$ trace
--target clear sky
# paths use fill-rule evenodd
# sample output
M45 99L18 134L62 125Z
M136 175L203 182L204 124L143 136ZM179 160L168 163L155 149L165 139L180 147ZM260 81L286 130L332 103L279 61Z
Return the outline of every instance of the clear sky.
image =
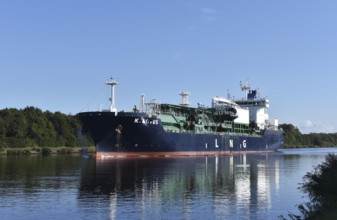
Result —
M74 0L0 0L0 108L21 108L32 106L45 110L74 114L83 111L109 107L108 99L110 92L109 87L104 85L106 79L112 76L118 79L120 83L116 89L116 104L118 110L131 110L133 106L140 104L140 94L144 93L147 100L155 98L164 103L180 103L182 98L178 95L182 90L191 92L190 104L196 106L198 102L210 106L212 97L218 95L227 96L227 91L237 98L241 98L243 94L239 87L240 81L249 81L252 87L259 88L261 96L267 96L270 101L269 115L279 119L280 123L290 123L298 126L303 133L312 132L337 132L337 0L314 1L306 0L161 0L102 0L96 1Z

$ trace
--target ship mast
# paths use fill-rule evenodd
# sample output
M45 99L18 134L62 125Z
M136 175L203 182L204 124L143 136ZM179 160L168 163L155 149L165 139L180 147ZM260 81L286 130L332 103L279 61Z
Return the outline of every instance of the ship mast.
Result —
M145 106L145 95L143 94L141 94L140 108L140 112L144 112Z
M111 102L110 108L110 112L115 112L116 115L117 111L117 110L115 106L115 87L118 83L119 82L111 77L106 81L106 83L104 84L112 86L111 87L111 97L109 99Z
M244 99L248 99L248 91L250 88L250 86L248 82L244 82L243 84L240 80L240 87L242 91L244 91L245 94Z

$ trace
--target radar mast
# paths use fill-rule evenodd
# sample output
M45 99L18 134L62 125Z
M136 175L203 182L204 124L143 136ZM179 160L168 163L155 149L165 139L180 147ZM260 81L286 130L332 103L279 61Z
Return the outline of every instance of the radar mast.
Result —
M186 108L189 104L188 98L190 94L189 92L183 92L185 91L182 92L178 95L182 96L182 103L179 105L186 106Z
M240 87L242 91L244 91L245 94L244 99L248 99L248 91L250 90L250 86L248 81L244 82L240 81Z
M110 77L106 82L106 83L104 84L112 86L111 87L111 97L109 99L111 102L110 108L110 112L115 112L116 115L117 111L117 110L115 106L115 87L118 83L118 81L114 79L112 78L114 77Z

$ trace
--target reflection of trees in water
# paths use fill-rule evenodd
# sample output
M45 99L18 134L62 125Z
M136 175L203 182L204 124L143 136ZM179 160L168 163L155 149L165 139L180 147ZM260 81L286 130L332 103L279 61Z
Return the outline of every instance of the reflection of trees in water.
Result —
M276 181L275 173L267 166L275 166L275 159L279 155L230 155L232 156L194 157L142 158L117 158L105 160L98 160L85 170L83 170L80 192L81 197L91 196L89 194L109 196L112 192L117 195L117 202L121 200L136 199L141 200L145 197L163 205L174 202L178 202L184 205L190 200L203 200L212 204L213 206L229 204L235 204L240 200L249 200L248 204L254 204L245 208L249 209L256 209L256 204L264 203L268 209L270 201L270 190L268 187L270 181Z

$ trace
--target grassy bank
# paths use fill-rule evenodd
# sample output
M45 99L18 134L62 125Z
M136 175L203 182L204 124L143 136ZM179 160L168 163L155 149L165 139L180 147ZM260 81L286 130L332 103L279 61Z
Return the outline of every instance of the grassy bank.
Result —
M0 155L23 155L42 154L46 155L49 154L94 154L96 151L94 146L90 147L35 147L15 148L0 148Z

